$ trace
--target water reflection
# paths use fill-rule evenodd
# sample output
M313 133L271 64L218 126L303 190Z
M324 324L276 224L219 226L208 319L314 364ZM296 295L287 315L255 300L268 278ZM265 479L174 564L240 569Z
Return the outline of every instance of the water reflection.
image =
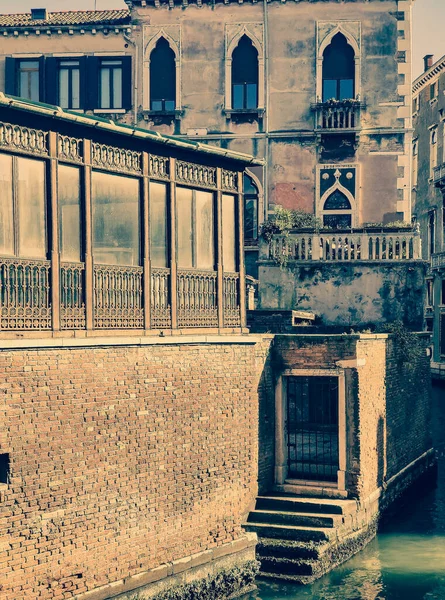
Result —
M437 484L429 488L422 485L416 496L408 497L394 517L383 528L375 540L360 553L343 565L310 586L299 586L259 581L257 592L245 596L242 600L445 600L445 386L435 386L433 390L434 398L433 431L434 442L439 456Z

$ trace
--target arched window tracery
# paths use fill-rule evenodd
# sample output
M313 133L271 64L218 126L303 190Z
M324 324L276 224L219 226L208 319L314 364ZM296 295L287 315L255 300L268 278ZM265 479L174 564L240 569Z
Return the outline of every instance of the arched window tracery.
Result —
M243 35L232 54L232 108L236 110L247 109L254 109L258 108L258 93L259 71L258 52L250 39L247 35Z
M326 47L323 53L322 82L322 96L323 102L333 99L338 101L355 98L355 58L354 49L349 45L345 36L341 33L337 33L332 39L331 43Z

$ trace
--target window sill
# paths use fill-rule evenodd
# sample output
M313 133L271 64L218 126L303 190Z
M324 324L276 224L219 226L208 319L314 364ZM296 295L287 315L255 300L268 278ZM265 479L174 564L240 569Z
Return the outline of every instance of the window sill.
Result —
M252 115L256 115L261 118L265 112L265 108L241 109L234 109L224 109L223 111L227 118L231 118L233 116L244 115L248 116Z
M127 112L126 109L121 109L94 109L93 112L95 114L124 114Z

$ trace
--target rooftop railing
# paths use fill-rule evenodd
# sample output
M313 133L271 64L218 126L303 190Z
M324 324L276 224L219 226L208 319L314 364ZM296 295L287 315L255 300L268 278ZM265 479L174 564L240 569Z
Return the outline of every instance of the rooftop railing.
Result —
M388 261L421 260L421 242L419 232L410 230L375 232L360 230L352 230L347 232L334 231L304 232L292 231L285 235L274 235L270 242L262 244L262 248L260 256L261 260L274 260L281 263L288 261L310 262L315 261L338 262L373 261L377 262Z

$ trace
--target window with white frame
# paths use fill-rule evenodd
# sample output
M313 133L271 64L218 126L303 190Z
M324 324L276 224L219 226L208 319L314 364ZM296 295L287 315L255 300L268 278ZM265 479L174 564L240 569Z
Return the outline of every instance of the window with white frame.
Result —
M413 187L417 186L418 176L418 141L417 139L413 141L413 153L412 174L412 183Z
M434 170L437 165L437 126L430 130L430 178L433 178Z

